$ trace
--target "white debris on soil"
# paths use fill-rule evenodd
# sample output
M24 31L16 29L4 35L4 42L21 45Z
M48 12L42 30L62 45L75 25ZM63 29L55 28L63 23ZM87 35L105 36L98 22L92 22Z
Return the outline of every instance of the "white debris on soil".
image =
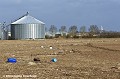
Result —
M58 53L64 53L64 50L59 50Z
M44 48L44 46L41 46L41 48Z
M12 57L15 57L15 55L12 55Z
M52 45L51 47L50 45L50 49L53 49Z
M70 51L71 54L73 51Z
M37 64L33 62L29 62L28 65L35 65Z
M58 55L56 54L58 53L54 52L55 55Z

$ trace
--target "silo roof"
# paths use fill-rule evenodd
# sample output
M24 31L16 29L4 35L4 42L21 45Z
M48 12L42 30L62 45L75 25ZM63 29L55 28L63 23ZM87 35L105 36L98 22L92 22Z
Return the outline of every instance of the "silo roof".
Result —
M10 24L46 24L33 17L29 15L26 15L16 21Z

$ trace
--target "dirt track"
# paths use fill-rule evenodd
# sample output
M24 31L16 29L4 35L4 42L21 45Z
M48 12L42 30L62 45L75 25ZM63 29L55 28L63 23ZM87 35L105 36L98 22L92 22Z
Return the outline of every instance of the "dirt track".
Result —
M112 39L63 39L39 40L31 41L33 40L8 40L0 41L0 79L46 79L120 79L120 39L116 38ZM8 63L6 62L8 57L13 57L17 58L17 63L11 64L13 63ZM52 58L57 58L58 62L54 63L50 61ZM40 62L34 62L33 59L35 58L39 58L40 60ZM51 46L54 48L52 50L48 47Z

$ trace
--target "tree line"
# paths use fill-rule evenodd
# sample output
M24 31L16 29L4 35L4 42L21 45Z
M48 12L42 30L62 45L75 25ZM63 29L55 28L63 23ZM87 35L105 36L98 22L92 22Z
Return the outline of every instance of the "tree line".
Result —
M47 38L51 38L55 37L55 38L59 37L70 38L119 38L120 36L120 32L110 31L106 31L102 29L104 28L100 28L96 25L90 25L89 29L88 27L88 32L86 26L81 26L78 31L78 27L76 25L70 26L67 30L67 27L65 26L61 26L59 30L55 25L51 25L49 29L47 28L44 30L50 34L49 36L47 33L45 37Z

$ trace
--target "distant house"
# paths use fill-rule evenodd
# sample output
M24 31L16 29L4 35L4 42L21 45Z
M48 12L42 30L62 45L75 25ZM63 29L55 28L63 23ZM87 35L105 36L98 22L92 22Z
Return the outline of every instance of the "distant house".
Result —
M68 34L68 32L61 32L61 36L67 36Z
M45 35L47 36L51 36L53 35L49 32L46 32Z
M83 36L89 36L89 33L87 32L83 33L76 33L76 36L82 37Z
M55 37L60 37L62 34L60 32L56 32Z

